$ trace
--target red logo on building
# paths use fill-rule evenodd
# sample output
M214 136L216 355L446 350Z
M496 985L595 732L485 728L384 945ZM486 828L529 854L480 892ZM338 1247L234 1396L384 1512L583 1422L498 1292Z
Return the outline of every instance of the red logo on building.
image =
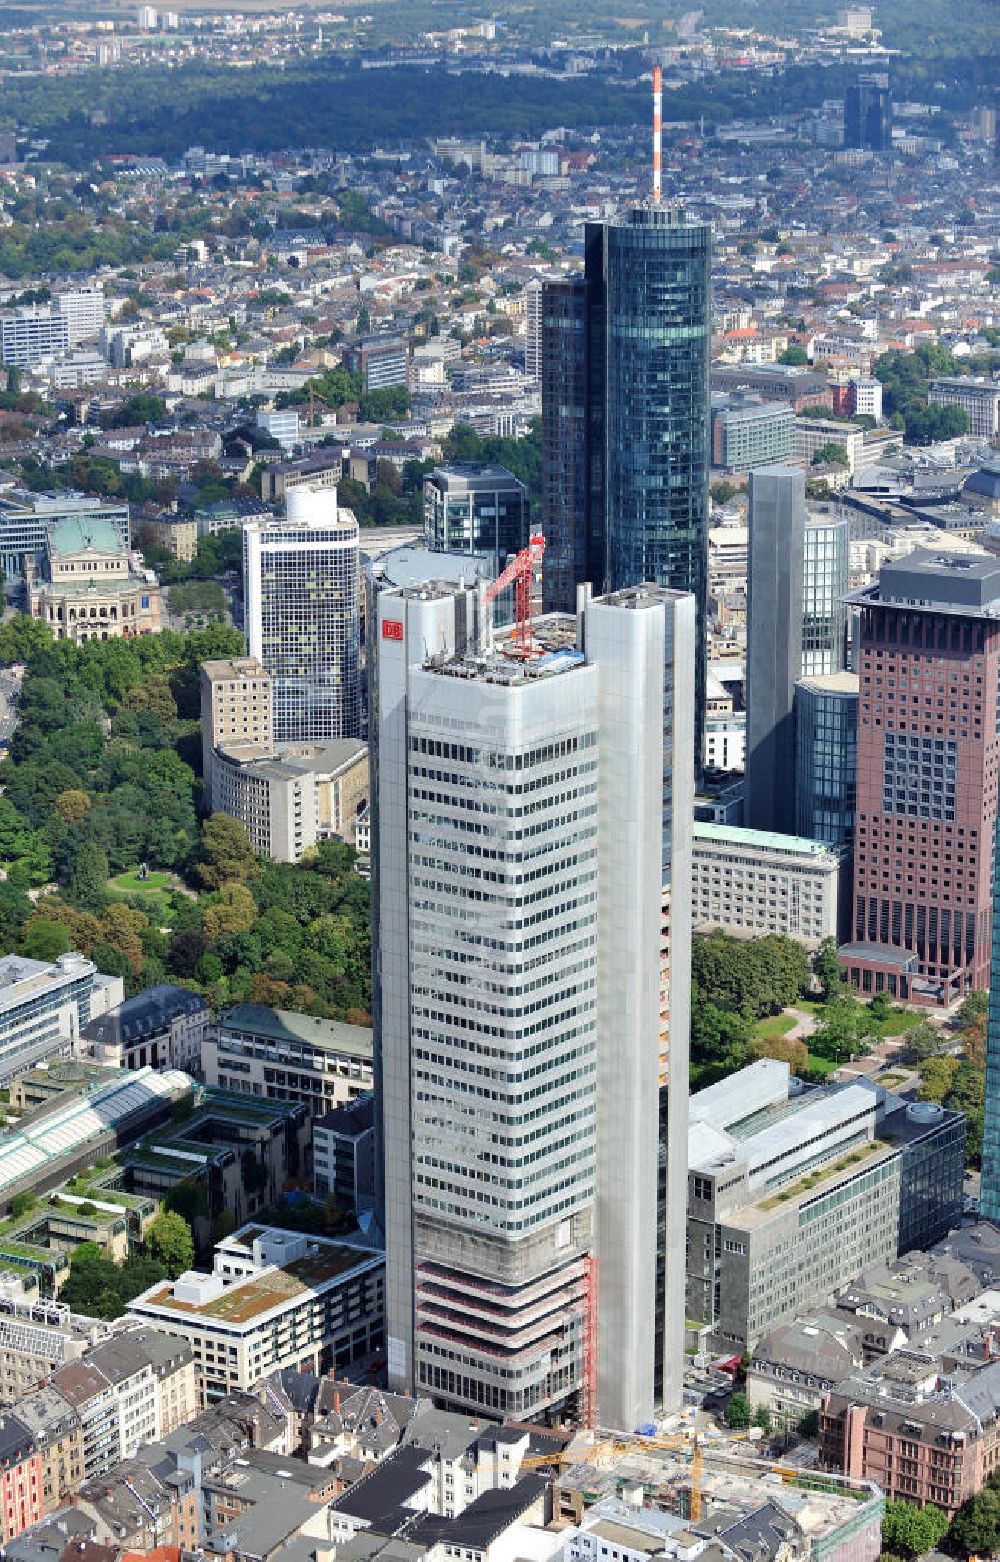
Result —
M401 642L404 638L404 627L402 621L387 619L382 620L382 638Z

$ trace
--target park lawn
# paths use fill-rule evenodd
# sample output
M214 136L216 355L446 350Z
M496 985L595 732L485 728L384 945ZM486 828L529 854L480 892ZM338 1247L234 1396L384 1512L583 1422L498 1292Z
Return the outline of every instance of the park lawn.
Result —
M910 1011L906 1011L900 1014L892 1013L887 1020L881 1022L880 1029L883 1038L888 1038L900 1036L908 1030L921 1023L921 1014Z
M763 1018L755 1024L753 1033L755 1038L766 1039L773 1039L785 1035L793 1029L797 1022L794 1016L785 1014Z
M810 1052L808 1056L809 1060L809 1068L823 1074L831 1074L842 1065L837 1062L820 1056Z
M139 879L138 870L128 870L109 880L109 888L127 893L144 893L168 888L173 881L173 876L170 872L161 870L151 870L145 879Z

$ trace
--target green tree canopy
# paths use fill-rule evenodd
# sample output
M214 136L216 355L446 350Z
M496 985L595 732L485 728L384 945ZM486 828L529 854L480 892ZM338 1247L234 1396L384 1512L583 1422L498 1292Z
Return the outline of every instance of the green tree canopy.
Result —
M165 1268L170 1277L175 1278L192 1267L194 1256L194 1245L191 1227L181 1214L170 1210L163 1210L154 1219L146 1231L145 1244L148 1254Z

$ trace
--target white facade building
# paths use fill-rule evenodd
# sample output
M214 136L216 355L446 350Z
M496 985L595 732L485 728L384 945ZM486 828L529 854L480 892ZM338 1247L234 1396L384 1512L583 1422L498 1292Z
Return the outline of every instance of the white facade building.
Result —
M254 1223L217 1244L212 1274L189 1271L173 1282L161 1281L129 1303L129 1314L188 1341L193 1352L203 1407L237 1390L248 1390L273 1371L290 1368L321 1372L332 1366L339 1372L383 1346L385 1255L376 1251Z
M102 287L87 287L55 294L53 298L53 310L66 321L68 342L71 347L84 340L97 338L104 327L106 312L106 301Z
M693 836L692 916L696 929L719 929L739 935L758 937L771 933L785 934L815 948L824 938L837 936L838 887L841 859L835 851L820 843L791 835L695 821ZM786 783L792 787L794 778L789 776Z
M683 855L670 823L673 782L693 773L693 732L674 706L674 664L693 667L693 597L642 586L588 603L583 622L557 615L537 621L534 654L520 659L508 631L494 643L478 622L476 592L430 584L382 592L376 606L377 811L372 853L376 918L376 1083L381 1099L390 1383L486 1414L520 1417L583 1401L608 1425L635 1425L653 1413L656 1344L682 1361L683 1302L668 1311L667 1344L657 1326L664 1286L683 1279L686 1116L680 1137L679 1224L666 1214L667 1243L677 1243L666 1283L656 1261L660 1139L661 934L664 864ZM686 1085L674 1094L675 1122L686 1107ZM684 987L678 979L667 1001L681 1003Z
M253 520L244 527L244 592L248 653L262 664L272 678L273 736L276 742L316 741L360 736L363 719L360 664L359 537L357 522L349 510L338 511L336 490L296 487L287 493L285 521Z
M973 437L995 441L1000 433L1000 386L993 381L966 376L955 376L936 379L930 382L928 399L931 405L956 406L967 414L969 421L969 434Z
M12 955L0 959L0 1084L5 1085L19 1073L53 1056L72 1052L78 1045L81 1032L94 1015L123 1000L124 992L121 978L99 977L95 965L79 953L66 953L52 964Z

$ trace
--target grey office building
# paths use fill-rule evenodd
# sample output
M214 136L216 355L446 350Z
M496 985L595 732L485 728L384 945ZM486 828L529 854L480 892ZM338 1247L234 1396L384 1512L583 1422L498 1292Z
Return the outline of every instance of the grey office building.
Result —
M708 1325L713 1348L742 1352L775 1327L831 1300L835 1292L869 1266L941 1240L960 1219L964 1162L965 1117L931 1102L909 1102L865 1081L809 1089L789 1077L788 1064L766 1058L691 1097L687 1316Z
M669 1185L664 1221L672 1259L667 1280L658 1275L656 1248L662 1166L659 1121L663 1008L661 934L665 854L678 864L684 847L664 826L664 773L692 771L689 722L663 719L676 700L669 657L690 652L694 631L691 599L649 585L587 602L583 620L552 614L536 624L538 656L517 660L508 635L478 625L475 591L433 583L379 593L373 637L375 1067L380 1108L381 1200L387 1246L388 1368L392 1387L429 1393L456 1409L519 1417L566 1411L627 1427L649 1418L662 1368L655 1358L658 1313L667 1286L673 1305L660 1341L678 1385L682 1366L686 1089L672 1103L683 1177ZM685 970L678 969L668 997L686 1040Z
M751 474L749 488L749 533L746 780L743 820L750 828L788 833L794 832L794 796L791 781L794 771L793 698L801 660L805 502L804 475L800 469L782 465L759 468Z

